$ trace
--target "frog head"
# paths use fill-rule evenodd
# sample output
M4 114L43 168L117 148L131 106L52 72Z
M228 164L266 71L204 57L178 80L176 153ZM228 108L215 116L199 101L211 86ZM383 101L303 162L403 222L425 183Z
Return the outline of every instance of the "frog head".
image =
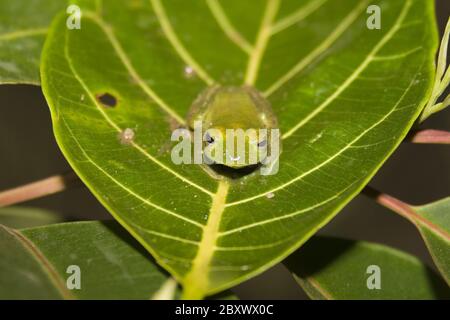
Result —
M195 123L201 123L202 127L204 160L208 164L220 164L235 169L260 164L270 148L269 131L277 126L277 121L268 101L254 88L248 86L238 87L217 85L206 89L199 96L192 105L188 115L188 125L195 130Z
M214 163L237 169L258 164L266 157L268 141L265 129L255 128L250 128L245 130L241 128L231 128L214 127L207 129L204 135L204 151L205 157L210 164Z

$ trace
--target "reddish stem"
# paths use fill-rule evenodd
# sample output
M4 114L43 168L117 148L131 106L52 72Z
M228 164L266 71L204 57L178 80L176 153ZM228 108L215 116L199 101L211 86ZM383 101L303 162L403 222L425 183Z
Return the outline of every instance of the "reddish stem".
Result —
M419 214L415 210L414 206L411 205L393 197L387 194L383 193L368 186L366 186L362 192L364 194L370 198L374 199L377 203L404 217L417 226L421 225L435 232L446 239L450 239L450 235L444 230Z
M412 220L412 218L415 214L412 209L410 205L406 203L387 194L381 192L369 186L367 186L363 189L362 193L374 200L379 204L401 215L409 220Z
M408 135L407 140L413 143L432 144L450 144L450 132L444 131L442 130L427 129L423 130L413 131Z
M64 174L52 176L44 179L11 189L0 192L0 207L3 207L35 199L60 192L74 186L82 185L78 177L74 172L69 172Z

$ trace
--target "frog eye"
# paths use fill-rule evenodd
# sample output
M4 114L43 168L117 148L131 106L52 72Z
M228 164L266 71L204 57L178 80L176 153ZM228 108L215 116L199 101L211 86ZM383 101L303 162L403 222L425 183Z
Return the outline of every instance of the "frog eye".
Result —
M214 142L214 138L210 136L212 135L209 134L209 132L206 132L205 136L206 142L209 142L207 143L212 144Z
M262 148L266 146L267 144L267 140L262 140L262 141L258 143L258 147Z

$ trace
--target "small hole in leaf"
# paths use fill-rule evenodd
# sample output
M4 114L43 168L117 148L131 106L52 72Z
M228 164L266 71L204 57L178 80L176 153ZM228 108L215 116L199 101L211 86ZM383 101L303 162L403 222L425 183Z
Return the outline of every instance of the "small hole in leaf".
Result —
M117 98L111 94L107 93L103 93L101 94L97 94L96 97L97 101L107 108L111 108L116 107L117 103Z

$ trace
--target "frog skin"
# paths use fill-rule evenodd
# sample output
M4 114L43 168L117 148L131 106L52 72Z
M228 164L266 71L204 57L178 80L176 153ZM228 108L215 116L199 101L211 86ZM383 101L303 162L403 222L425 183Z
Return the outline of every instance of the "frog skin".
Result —
M215 156L212 162L236 169L242 168L260 163L264 159L249 159L249 153L252 152L257 155L260 148L266 148L270 151L270 129L278 128L278 123L269 103L257 90L252 87L246 86L241 87L225 86L213 86L204 90L194 102L191 107L187 117L187 123L190 129L195 129L193 124L197 121L201 121L202 127L203 144L204 148L208 146L214 148L214 144L222 143L222 154L219 156ZM245 158L240 161L238 156L235 157L237 148L236 142L234 148L227 146L227 140L226 129L241 129L245 131L249 129L255 129L257 134L259 129L267 129L267 136L251 135L245 135Z

